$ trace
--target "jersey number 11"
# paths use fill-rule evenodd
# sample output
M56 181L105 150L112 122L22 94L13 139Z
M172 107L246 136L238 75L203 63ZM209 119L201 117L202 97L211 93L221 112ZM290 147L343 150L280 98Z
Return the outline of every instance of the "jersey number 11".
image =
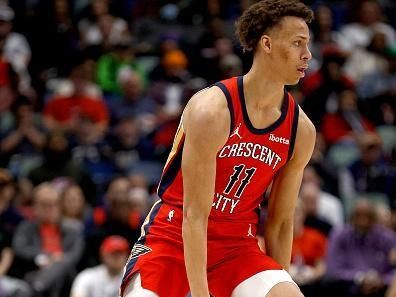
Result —
M249 184L256 170L254 167L246 169L244 164L239 164L241 165L234 166L234 171L232 175L230 176L229 181L224 191L225 194L229 194L239 180L242 172L244 171L245 175L236 191L234 195L235 197L240 198L247 185Z

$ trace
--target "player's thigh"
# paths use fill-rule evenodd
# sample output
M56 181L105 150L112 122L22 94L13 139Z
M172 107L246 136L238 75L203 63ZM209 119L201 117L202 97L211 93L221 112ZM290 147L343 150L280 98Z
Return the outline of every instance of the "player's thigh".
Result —
M287 272L284 270L267 270L256 274L242 282L235 288L231 296L232 297L304 297L298 287Z
M136 273L131 279L127 285L122 297L159 297L158 295L151 291L143 288L141 285L140 273Z

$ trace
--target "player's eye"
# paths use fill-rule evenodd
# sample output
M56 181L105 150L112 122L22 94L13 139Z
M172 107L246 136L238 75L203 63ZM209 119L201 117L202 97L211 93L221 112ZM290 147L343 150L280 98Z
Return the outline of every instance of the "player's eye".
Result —
M293 45L298 46L302 45L301 44L301 41L295 41L294 40Z

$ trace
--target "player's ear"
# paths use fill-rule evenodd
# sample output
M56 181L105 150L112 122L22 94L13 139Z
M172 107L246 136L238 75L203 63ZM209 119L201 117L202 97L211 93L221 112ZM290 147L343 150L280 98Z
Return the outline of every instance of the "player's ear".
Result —
M261 36L259 43L259 47L260 47L265 51L263 52L270 53L272 45L272 40L270 36L265 34Z

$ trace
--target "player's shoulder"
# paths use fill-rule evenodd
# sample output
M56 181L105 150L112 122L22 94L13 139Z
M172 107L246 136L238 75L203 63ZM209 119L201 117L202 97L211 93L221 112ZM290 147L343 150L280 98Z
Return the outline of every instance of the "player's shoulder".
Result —
M210 129L214 132L219 131L229 130L230 124L230 115L226 99L224 93L217 87L213 86L204 89L196 93L189 101L183 114L183 125L190 126L199 127L202 129Z
M315 143L316 139L316 128L312 122L300 107L299 108L298 122L296 135L293 155L292 157L293 163L299 166L301 165L305 166L309 161L311 157Z
M316 129L313 123L312 122L302 109L299 106L299 114L297 130L296 141L302 142L307 141L315 141L316 137Z
M186 110L187 112L196 114L203 117L218 117L219 113L223 113L228 112L228 108L224 93L216 86L212 86L204 89L198 92L192 96L187 105Z

